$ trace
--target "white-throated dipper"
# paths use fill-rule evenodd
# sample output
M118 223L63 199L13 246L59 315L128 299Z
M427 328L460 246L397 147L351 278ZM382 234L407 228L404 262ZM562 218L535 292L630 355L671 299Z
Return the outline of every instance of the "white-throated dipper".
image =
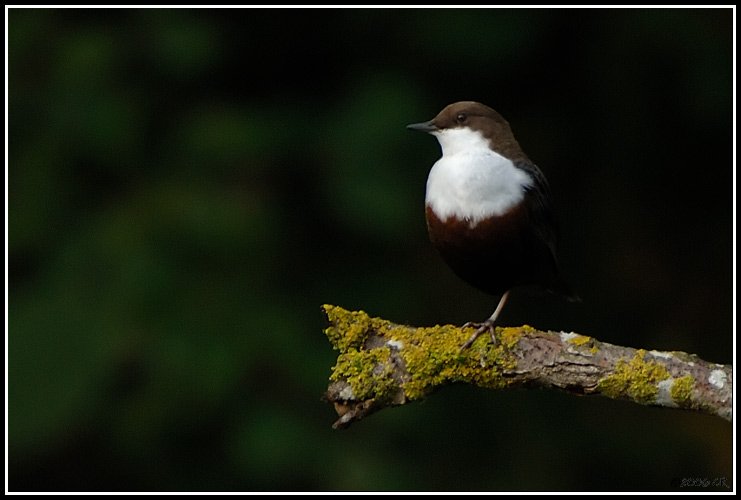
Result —
M460 278L484 292L501 297L493 314L482 323L467 323L466 326L477 326L476 331L460 349L466 349L484 332L489 331L493 342L496 342L494 324L506 302L511 289L524 285L539 285L570 300L579 300L560 276L556 254L556 232L548 183L542 172L525 154L516 140L507 121L496 111L478 102L464 101L448 105L434 118L427 122L408 125L409 129L430 133L438 139L443 155L433 166L428 176L426 192L426 219L430 240L445 261Z

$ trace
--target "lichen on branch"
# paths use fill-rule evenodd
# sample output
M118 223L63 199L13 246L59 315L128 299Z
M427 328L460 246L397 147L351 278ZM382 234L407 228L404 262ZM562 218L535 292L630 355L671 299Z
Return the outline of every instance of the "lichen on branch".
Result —
M460 347L470 336L470 330L455 326L415 327L396 324L384 319L371 317L363 311L348 311L338 306L323 305L330 326L324 331L335 349L340 351L324 398L335 405L339 418L332 427L342 428L382 408L404 404L423 398L438 388L453 382L463 382L490 389L501 389L513 386L530 386L553 387L583 394L596 394L641 404L689 409L713 414L732 420L732 367L703 361L696 356L680 352L649 351L612 345L587 336L571 333L541 331L526 325L521 327L497 327L495 345L488 336L482 336L468 349L461 351Z

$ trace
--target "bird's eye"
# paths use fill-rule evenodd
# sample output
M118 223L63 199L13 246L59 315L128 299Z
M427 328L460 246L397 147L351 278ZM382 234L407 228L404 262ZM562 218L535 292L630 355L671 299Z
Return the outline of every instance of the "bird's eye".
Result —
M468 116L464 113L459 113L456 118L457 122L459 123L463 123L466 121L467 117Z

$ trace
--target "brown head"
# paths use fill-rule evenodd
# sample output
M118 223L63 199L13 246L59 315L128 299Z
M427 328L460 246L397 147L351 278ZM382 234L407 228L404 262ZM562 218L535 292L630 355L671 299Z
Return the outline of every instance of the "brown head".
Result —
M490 148L509 159L516 162L529 160L520 147L513 134L509 124L498 112L483 104L473 101L460 101L447 106L434 118L427 122L408 125L409 129L427 132L436 135L444 131L459 128L469 128L478 132L489 141Z

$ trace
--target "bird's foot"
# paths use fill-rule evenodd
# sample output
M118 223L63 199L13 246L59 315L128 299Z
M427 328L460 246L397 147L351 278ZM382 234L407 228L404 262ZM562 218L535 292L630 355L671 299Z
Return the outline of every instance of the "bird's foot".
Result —
M481 323L467 322L461 328L477 328L476 330L466 342L461 346L460 351L463 351L470 347L480 335L488 331L490 334L491 340L495 346L497 342L495 335L495 321L489 319Z

